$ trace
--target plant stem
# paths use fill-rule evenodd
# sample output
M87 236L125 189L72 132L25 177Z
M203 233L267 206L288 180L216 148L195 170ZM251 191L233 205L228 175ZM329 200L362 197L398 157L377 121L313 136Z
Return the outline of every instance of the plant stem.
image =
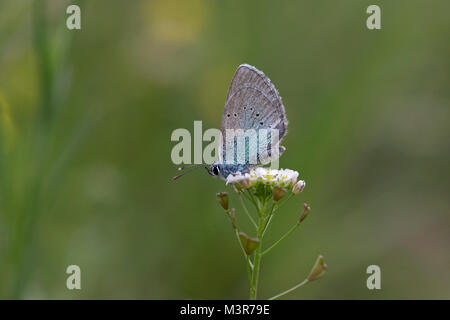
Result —
M274 300L278 298L299 288L309 282L308 278L307 280L306 278L305 280L293 287L285 291L270 298L268 299L270 300Z
M247 189L250 200L255 206L258 210L258 204L255 199L252 193L249 189Z
M248 259L248 255L247 255L243 246L240 239L239 234L239 230L237 229L236 228L235 232L238 242L243 253L244 257L246 260L250 268L253 269L253 265L251 261Z
M271 251L274 247L275 247L283 240L293 232L300 224L301 223L297 223L289 230L277 241L271 246L262 253L262 255L264 255Z
M276 210L274 211L275 206L276 208L276 204L275 202L273 203L268 216L267 221L265 224L262 236L264 236L265 233L273 217L273 215Z
M289 201L294 194L292 192L281 204L277 202L274 202L269 213L267 221L264 228L263 235L263 237L266 231L267 231L268 227L270 224L272 219L275 212L283 206L284 206L285 203Z
M239 232L240 232L239 228L231 219L229 215L229 211L227 211L227 216L231 223L232 223L235 233L236 237L243 254L248 266L248 268L253 269L253 265L248 256L244 248L240 239Z
M241 201L243 207L246 214L254 226L256 229L257 227L257 225L255 221L251 215L250 214L246 206L241 194L239 194L239 197Z
M277 206L276 210L277 210L283 207L294 195L295 194L291 192L288 197L279 204Z
M265 223L265 201L259 206L259 219L258 226L257 237L260 241L255 251L254 261L253 264L252 281L250 291L250 299L254 301L257 297L257 294L259 275L260 264L262 256L261 252L262 240L262 236L264 229Z
M253 266L251 260L250 262L250 257L251 256L247 255L246 259L247 271L249 284L251 287L252 283L252 276Z

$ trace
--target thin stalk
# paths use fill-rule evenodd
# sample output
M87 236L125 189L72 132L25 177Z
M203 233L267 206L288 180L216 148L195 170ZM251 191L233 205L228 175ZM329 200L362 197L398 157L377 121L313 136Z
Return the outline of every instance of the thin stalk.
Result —
M257 227L257 225L255 221L251 215L250 214L246 206L241 194L239 194L239 197L241 201L243 207L246 214L254 226L256 229Z
M252 282L250 290L250 299L254 301L257 297L257 295L259 276L260 264L262 256L261 252L262 242L262 235L264 230L265 214L265 203L262 203L260 207L259 214L259 219L258 226L257 237L260 241L255 251L255 253L253 265Z
M291 234L300 224L300 222L298 222L289 230L277 241L271 246L262 253L262 255L264 255L271 251L274 248L283 240Z
M245 249L244 249L240 240L239 234L239 230L237 229L236 228L235 232L238 242L241 248L245 259L248 263L250 268L253 269L253 263L248 259L248 255L246 254Z
M250 260L250 256L247 255L246 261L248 278L249 283L250 287L252 283L252 274L253 266L251 261Z
M233 224L233 222L229 216L228 212L227 211L227 216L234 227L235 234L245 259L247 261L248 265L251 269L253 269L253 265L251 261L248 258L248 256L241 242L239 235L240 230L239 229L237 226L238 225Z
M292 192L285 200L281 202L281 205L278 201L277 203L274 202L271 208L270 212L268 216L267 222L265 226L265 228L263 232L263 236L264 236L272 220L273 216L277 210L279 210L285 203L289 201L294 194Z
M276 211L277 210L284 206L294 195L295 194L291 192L287 198L285 198L285 200L280 203L282 204L277 205Z
M273 217L274 211L275 213L274 209L277 204L277 203L273 202L275 203L273 203L268 216L267 221L265 224L262 236L264 236L265 233Z
M46 17L46 4L35 1L32 10L32 23L33 31L32 35L33 49L36 59L37 72L39 76L39 90L40 100L37 106L39 108L37 127L32 129L39 129L33 137L33 142L31 150L35 156L32 170L38 170L33 177L28 189L25 190L24 206L16 226L17 238L17 243L13 245L14 263L14 273L13 286L11 290L11 299L17 299L21 298L34 268L34 258L36 242L36 238L38 231L38 221L37 216L40 212L41 208L41 192L42 170L41 166L45 152L41 152L47 147L47 135L50 124L52 110L53 106L52 104L53 84L54 80L48 38L48 33ZM38 152L34 153L34 147L39 148Z
M251 286L252 275L252 271L253 267L252 263L249 258L244 249L240 240L239 233L238 229L235 229L235 233L240 246L244 255L244 257L246 262L248 278L249 283Z
M256 208L259 208L258 204L253 195L249 189L247 189L249 196L250 199L249 200L253 203Z
M248 200L253 203L253 202L249 195L246 194L244 190L243 192L242 188L239 192L239 194L241 194L243 196Z
M270 300L274 300L283 296L299 288L309 282L308 278L307 280L306 278L305 280L293 287L285 291L270 298L268 299Z

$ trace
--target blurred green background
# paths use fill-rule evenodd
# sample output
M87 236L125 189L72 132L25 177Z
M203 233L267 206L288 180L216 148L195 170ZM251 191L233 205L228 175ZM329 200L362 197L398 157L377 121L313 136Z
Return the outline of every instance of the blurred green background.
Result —
M305 191L291 200L275 219L266 240L269 245L297 220L303 201L311 204L312 212L300 229L261 262L260 298L269 297L305 279L317 255L323 253L329 267L327 275L289 295L288 299L336 299L450 298L449 140L450 136L450 1L417 1L270 1L252 0L58 1L0 0L0 298L73 299L77 298L202 299L248 298L248 286L245 265L232 230L215 197L215 193L231 189L201 170L172 183L170 179L177 171L170 158L172 130L179 128L193 129L193 120L203 120L203 129L219 127L227 90L237 65L247 62L266 72L280 91L290 123L280 167L298 170L307 184ZM382 30L370 31L366 28L366 8L371 4L381 5ZM66 27L66 7L73 2L81 6L81 30L68 31ZM80 265L82 291L66 289L66 267L72 264ZM381 291L366 289L366 267L373 264L381 266ZM230 199L240 221L246 221L235 195Z

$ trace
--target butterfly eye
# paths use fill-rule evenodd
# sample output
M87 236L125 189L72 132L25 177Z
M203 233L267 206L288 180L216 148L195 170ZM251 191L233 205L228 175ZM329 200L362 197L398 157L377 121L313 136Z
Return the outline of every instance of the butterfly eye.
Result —
M218 174L219 176L219 170L217 166L214 166L212 172L213 170L213 174L217 176Z

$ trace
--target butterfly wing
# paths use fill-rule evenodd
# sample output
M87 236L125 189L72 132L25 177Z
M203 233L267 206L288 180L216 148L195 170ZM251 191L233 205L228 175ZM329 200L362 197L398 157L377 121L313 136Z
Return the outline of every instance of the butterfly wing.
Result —
M226 154L232 148L236 148L235 143L227 143L226 135L227 129L242 129L244 130L253 129L257 131L260 129L277 129L279 142L287 133L287 119L282 101L277 90L268 77L261 71L247 64L242 64L237 69L232 80L227 96L221 126L222 135L224 140L222 145L223 151L222 155L225 160ZM250 150L246 150L247 153L255 152L256 149L261 150L266 147L270 150L270 140L264 139L258 139L258 147L254 144L249 146ZM264 164L272 161L270 152L265 155L258 154L257 164ZM285 149L280 146L281 153Z

